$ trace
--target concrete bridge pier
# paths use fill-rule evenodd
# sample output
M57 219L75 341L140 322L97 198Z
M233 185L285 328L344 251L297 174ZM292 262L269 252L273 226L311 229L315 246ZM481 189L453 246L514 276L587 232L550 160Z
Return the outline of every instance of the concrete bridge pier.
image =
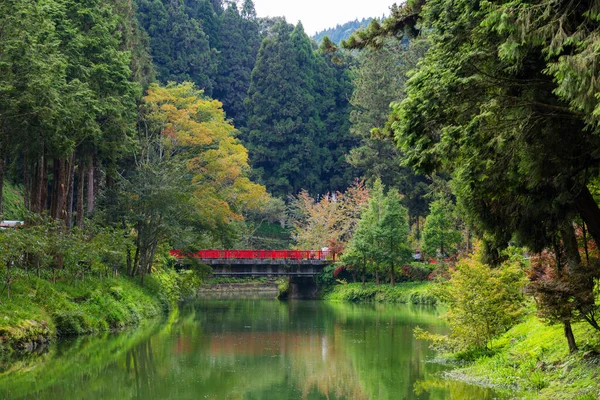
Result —
M289 281L289 299L315 299L317 294L317 286L314 277L290 276Z

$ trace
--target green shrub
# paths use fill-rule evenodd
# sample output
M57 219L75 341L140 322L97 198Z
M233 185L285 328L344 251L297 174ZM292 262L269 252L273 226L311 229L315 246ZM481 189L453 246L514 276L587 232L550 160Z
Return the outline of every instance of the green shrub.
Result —
M89 326L87 325L85 317L82 311L77 309L70 310L65 310L54 313L53 318L59 335L63 335L63 336L83 334L84 333L89 332Z
M455 271L451 271L451 279L444 283L437 285L435 292L440 299L449 306L445 318L451 328L451 335L445 336L448 350L457 351L488 346L494 337L504 332L519 321L524 312L525 299L523 294L526 281L521 263L523 258L516 255L497 268L492 268L481 263L476 256L461 260L457 263ZM430 340L438 345L442 344L444 338L437 335L430 335L426 332L420 330L416 332L418 338Z
M392 286L386 284L377 286L373 283L368 283L363 287L361 283L353 283L345 285L337 285L331 288L323 297L325 300L351 302L370 302L393 303L406 303L435 305L438 301L431 289L432 284L427 282L421 282L417 283L402 283Z
M289 296L290 289L289 280L287 279L281 279L278 283L278 292L277 299L282 300L286 300Z

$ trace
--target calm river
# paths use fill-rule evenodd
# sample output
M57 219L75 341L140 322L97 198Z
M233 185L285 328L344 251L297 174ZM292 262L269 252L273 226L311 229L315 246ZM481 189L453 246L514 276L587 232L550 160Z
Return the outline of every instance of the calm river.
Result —
M424 342L415 340L412 333L416 325L442 333L444 327L435 309L411 306L333 304L307 301L288 302L255 299L251 300L200 300L183 306L166 320L153 322L124 332L60 341L39 354L31 354L15 359L0 359L0 398L17 399L352 399L491 399L495 396L491 390L442 379L443 366L429 361L434 355Z

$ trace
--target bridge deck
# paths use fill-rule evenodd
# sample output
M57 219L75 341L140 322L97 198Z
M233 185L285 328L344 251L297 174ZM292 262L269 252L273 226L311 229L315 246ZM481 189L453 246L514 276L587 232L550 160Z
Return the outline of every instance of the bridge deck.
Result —
M197 258L198 261L207 265L226 265L230 266L237 265L299 265L322 266L330 264L334 261L330 260L304 259L299 260L297 259L209 259Z
M203 264L212 266L214 276L277 276L312 277L322 272L325 266L335 262L335 254L327 250L316 251L312 250L305 251L301 250L202 250L192 254L186 255L177 250L172 250L171 255L180 259L180 263L185 263L187 258L192 258Z
M311 272L291 271L234 271L218 270L214 270L212 274L214 276L229 276L233 277L237 276L250 277L283 277L287 276L300 277L312 277L317 276L319 272L315 271Z

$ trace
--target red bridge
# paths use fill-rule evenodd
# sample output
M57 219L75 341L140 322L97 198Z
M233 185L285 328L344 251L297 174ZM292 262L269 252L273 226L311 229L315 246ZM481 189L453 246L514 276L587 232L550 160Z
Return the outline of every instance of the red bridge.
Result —
M224 276L300 276L313 277L322 271L323 267L334 262L336 258L335 253L329 250L201 250L195 253L187 254L179 250L171 250L171 255L179 259L184 264L186 259L193 258L213 268L213 275Z

